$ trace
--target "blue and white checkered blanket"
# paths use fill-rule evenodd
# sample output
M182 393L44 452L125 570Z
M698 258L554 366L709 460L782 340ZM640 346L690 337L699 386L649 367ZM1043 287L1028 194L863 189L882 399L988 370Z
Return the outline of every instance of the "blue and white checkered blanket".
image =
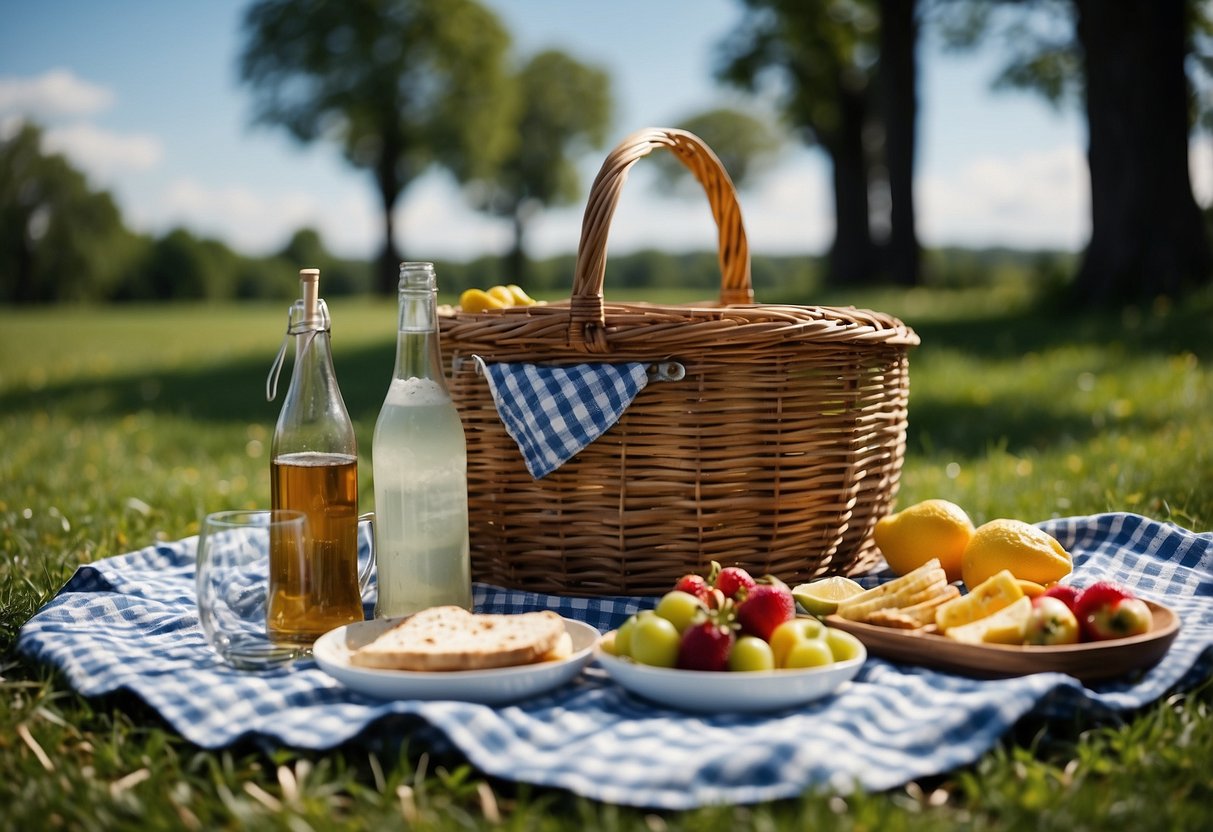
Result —
M483 771L503 778L564 789L606 802L675 809L718 803L748 803L796 795L808 788L883 790L971 763L985 753L1024 714L1062 715L1081 709L1104 717L1147 704L1174 688L1194 685L1213 670L1213 534L1196 534L1132 514L1106 514L1040 524L1073 553L1078 583L1112 577L1179 612L1183 628L1164 661L1143 675L1088 687L1059 672L987 682L870 658L857 678L834 696L801 708L765 715L691 715L649 704L625 692L592 665L576 682L534 700L496 707L455 702L379 701L347 691L308 660L268 674L243 674L220 664L205 642L194 609L194 539L144 549L82 567L55 598L21 629L19 651L60 668L71 685L85 696L131 690L159 712L185 739L213 749L247 738L311 749L330 748L351 739L386 715L415 715L440 732ZM551 609L606 631L652 599L555 597L476 586L475 603L483 611L506 612Z

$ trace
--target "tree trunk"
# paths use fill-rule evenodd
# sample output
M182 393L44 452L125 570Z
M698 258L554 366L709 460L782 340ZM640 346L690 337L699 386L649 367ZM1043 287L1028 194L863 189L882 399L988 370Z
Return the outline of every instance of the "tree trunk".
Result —
M525 285L526 262L525 243L526 209L524 204L520 203L515 206L511 217L513 229L513 245L506 257L504 280L501 282Z
M376 168L376 182L378 187L383 215L383 244L378 260L375 282L376 289L381 295L396 296L398 292L399 268L402 257L396 247L393 215L394 207L403 189L403 185L395 167L395 161L398 157L395 147L385 147L380 162Z
M916 45L918 32L916 14L916 0L880 0L881 79L882 111L885 128L885 151L891 202L890 233L886 251L886 266L889 278L898 285L913 286L918 285L920 274L920 251L917 238L913 186L916 141L917 89Z
M1089 144L1092 232L1074 288L1079 299L1090 303L1113 304L1165 295L1177 296L1210 280L1213 257L1190 183L1188 144L1189 133L1188 86L1183 64L1188 50L1184 3L1179 0L1074 0L1077 13L1077 34L1084 51Z
M836 226L834 240L829 255L828 283L839 285L871 282L873 278L874 252L870 226L867 166L863 144L863 129L866 110L863 91L850 90L839 84L839 130L822 141L832 160Z

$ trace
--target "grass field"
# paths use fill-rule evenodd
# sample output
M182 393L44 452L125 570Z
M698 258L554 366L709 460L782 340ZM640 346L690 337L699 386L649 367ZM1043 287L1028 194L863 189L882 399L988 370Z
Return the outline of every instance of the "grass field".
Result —
M195 533L205 511L268 505L268 444L279 405L265 402L264 379L285 327L283 304L0 310L0 823L0 829L309 829L398 827L433 828L716 830L743 829L1195 829L1208 827L1213 789L1213 687L1176 695L1115 726L1026 722L975 766L889 793L840 797L823 794L766 806L655 815L483 778L458 758L435 759L413 745L344 748L330 754L199 750L163 729L154 714L129 697L83 700L49 671L14 654L16 631L82 563ZM890 311L914 326L924 342L911 356L911 429L899 503L939 496L959 502L979 522L1001 516L1030 520L1111 510L1131 510L1204 532L1213 525L1213 293L1184 304L1105 313L1055 309L1020 288L891 292L815 298ZM359 299L333 302L335 366L365 454L393 364L395 311L390 302ZM370 510L369 465L362 465L363 510Z

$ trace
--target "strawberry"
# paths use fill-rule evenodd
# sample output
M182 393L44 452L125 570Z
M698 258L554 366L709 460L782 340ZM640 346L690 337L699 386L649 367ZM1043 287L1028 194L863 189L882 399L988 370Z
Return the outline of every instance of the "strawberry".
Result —
M1082 591L1074 586L1059 584L1054 584L1046 589L1041 597L1053 597L1062 601L1071 611L1076 613L1077 601Z
M689 627L683 634L678 653L676 667L685 670L714 671L727 671L729 655L732 649L735 639L732 627L720 621L714 616Z
M756 581L746 570L740 567L732 566L721 569L715 580L714 586L723 593L725 597L739 600L739 593L747 593L756 586Z
M757 636L768 642L777 626L795 617L795 601L789 588L781 582L771 579L771 583L756 584L749 592L737 608L737 618L743 633Z
M678 591L682 591L692 595L707 603L711 600L712 588L704 578L698 574L690 573L680 578L675 584L674 589Z

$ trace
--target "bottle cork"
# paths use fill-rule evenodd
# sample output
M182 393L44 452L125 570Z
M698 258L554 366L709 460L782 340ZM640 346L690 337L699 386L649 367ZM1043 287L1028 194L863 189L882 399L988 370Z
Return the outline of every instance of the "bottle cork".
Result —
M316 268L308 268L299 270L299 276L304 306L304 314L305 320L314 320L317 316L318 285L320 270Z

